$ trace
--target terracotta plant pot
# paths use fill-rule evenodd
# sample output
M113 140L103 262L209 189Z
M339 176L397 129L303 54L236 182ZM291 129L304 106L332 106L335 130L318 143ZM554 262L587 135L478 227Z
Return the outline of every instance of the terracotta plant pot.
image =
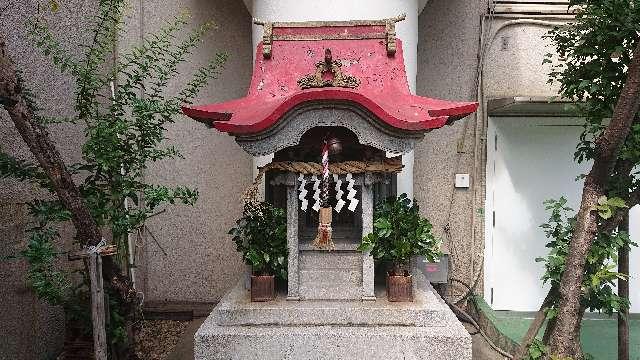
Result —
M270 301L275 299L275 283L273 275L251 275L251 302L261 302Z
M387 297L389 302L410 302L414 300L413 293L412 274L411 276L407 271L404 275L392 275L387 272L386 283Z

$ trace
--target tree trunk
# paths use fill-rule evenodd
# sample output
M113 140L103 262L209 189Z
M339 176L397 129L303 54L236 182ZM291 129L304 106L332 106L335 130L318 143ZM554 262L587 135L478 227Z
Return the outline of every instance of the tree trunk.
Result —
M629 338L628 309L621 309L618 313L618 360L629 360ZM629 276L629 251L628 247L624 246L619 248L618 263L618 272L625 275ZM628 279L618 279L618 295L624 299L629 299L629 284ZM626 213L619 230L629 231L629 213L628 209L622 210Z
M76 231L76 238L82 246L90 245L95 246L102 240L102 234L83 199L78 188L49 135L46 129L34 119L34 114L24 98L24 90L20 81L13 63L5 50L4 39L0 33L0 103L8 113L16 128L50 181L54 191L60 201L71 214L71 219ZM138 306L137 295L128 278L122 275L116 262L110 257L105 257L103 264L103 277L109 285L121 298L122 302L125 306L125 317L132 319L136 315Z
M595 142L595 155L593 165L585 180L580 208L577 215L575 231L572 237L565 268L560 285L560 297L557 323L551 335L550 344L550 353L561 358L582 359L579 331L581 288L583 279L585 260L597 231L597 213L595 209L599 197L605 195L605 187L615 163L619 149L627 137L636 114L640 105L640 40L628 69L626 80L616 106L610 123L601 136Z
M527 332L521 341L520 345L514 356L514 360L522 360L527 358L528 350L531 344L532 344L540 329L543 325L546 319L546 310L550 308L557 299L558 294L557 291L557 287L553 286L549 291L542 303L531 324Z

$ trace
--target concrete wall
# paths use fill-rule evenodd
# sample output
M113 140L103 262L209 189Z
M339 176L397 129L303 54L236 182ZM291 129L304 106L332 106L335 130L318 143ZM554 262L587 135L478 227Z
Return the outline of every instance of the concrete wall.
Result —
M49 306L37 299L25 283L26 262L19 260L4 260L3 257L14 255L26 246L25 229L30 226L25 201L45 195L34 186L9 180L0 180L0 359L47 359L61 348L64 332L64 319L61 309ZM0 32L5 38L8 52L23 72L25 79L49 114L63 115L72 113L73 83L65 76L61 76L51 63L34 48L26 37L25 22L37 14L36 1L11 1L1 6L9 5L0 15ZM75 45L87 40L83 30L87 23L87 16L93 13L94 2L87 0L65 1L54 21L49 22L54 33L65 34L64 42L71 54L79 55L83 51ZM66 162L78 161L80 154L76 145L82 138L82 130L76 126L50 126L50 133ZM0 147L5 151L21 159L31 159L30 153L5 112L0 110ZM62 242L70 243L73 233L65 230Z
M486 9L486 1L429 0L419 19L417 94L452 100L474 100L486 103L488 99L519 96L556 96L557 88L547 84L549 68L542 65L543 56L553 50L542 37L553 24L563 20L515 18L497 18L485 21L485 41L488 45L484 61L484 98L477 100L478 55L480 51L481 19ZM426 136L415 152L414 184L415 194L423 213L433 222L436 233L444 239L445 248L451 255L453 277L477 286L476 291L482 293L484 237L485 162L484 121L480 111L448 127L436 130ZM454 177L456 173L470 173L473 186L469 189L454 189Z
M541 64L545 54L555 52L549 40L543 37L553 25L563 22L562 20L544 19L503 19L495 19L492 23L490 40L493 40L489 46L486 54L484 70L485 98L490 99L519 96L546 97L556 96L558 88L555 84L551 86L547 83L550 66Z
M242 211L240 196L251 181L251 158L235 142L233 138L183 116L169 129L168 136L182 152L185 158L159 163L150 169L147 180L159 183L187 185L199 189L200 197L196 207L176 206L149 222L149 227L166 253L148 236L144 242L141 269L144 276L142 289L146 301L217 301L232 285L241 274L242 262L227 232L232 227ZM128 41L135 37L135 32L140 30L139 14L143 14L142 30L144 35L159 30L164 22L185 9L191 12L193 27L211 19L219 26L206 37L203 44L180 69L182 75L169 86L178 89L188 80L191 73L221 51L229 52L229 59L220 78L211 82L195 101L200 104L224 101L243 96L249 84L252 70L251 17L241 1L227 0L220 1L191 0L179 2L143 1L143 12L136 8L136 20L130 22Z
M451 254L453 276L471 282L473 267L479 268L478 260L472 261L472 207L473 189L453 189L455 173L474 173L474 124L476 116L472 115L452 125L436 130L428 134L415 150L414 191L422 212L433 223L436 234L444 239L445 250ZM477 100L475 83L480 30L480 15L484 12L483 2L458 0L429 0L419 19L417 95L453 100L470 101ZM463 143L459 153L458 143ZM450 232L444 231L447 224Z

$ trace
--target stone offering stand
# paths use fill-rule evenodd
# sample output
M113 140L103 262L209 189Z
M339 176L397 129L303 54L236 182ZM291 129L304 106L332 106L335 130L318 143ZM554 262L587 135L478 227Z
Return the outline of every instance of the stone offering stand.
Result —
M395 25L402 17L384 20L339 22L265 23L263 40L258 46L251 86L247 97L222 103L183 108L184 113L221 131L230 133L244 150L253 155L274 154L274 161L261 171L274 170L266 179L267 191L276 202L280 192L281 203L287 210L288 279L286 292L281 292L274 301L262 303L251 302L243 280L222 299L195 335L195 358L201 359L471 359L471 337L419 271L413 270L415 301L403 303L388 302L383 287L377 286L373 257L357 250L362 237L373 230L373 209L375 200L393 193L394 173L401 170L401 160L388 158L388 153L401 154L411 151L428 131L442 127L475 111L477 103L460 103L421 97L409 93L402 55L402 41L395 38ZM306 165L318 159L318 146L327 132L339 137L346 150L342 157L335 158L331 184L335 201L334 247L330 250L314 248L310 236L317 228L317 220L320 164ZM315 219L316 228L311 227L309 219Z

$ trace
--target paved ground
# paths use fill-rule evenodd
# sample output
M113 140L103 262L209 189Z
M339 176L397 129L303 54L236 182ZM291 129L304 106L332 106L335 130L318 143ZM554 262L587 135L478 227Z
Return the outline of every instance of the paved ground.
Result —
M617 319L601 314L586 314L582 324L582 328L581 337L584 351L594 356L594 358L600 360L617 359ZM492 311L495 319L495 324L501 332L512 339L519 341L526 332L534 314L530 313L503 311ZM629 323L630 325L630 360L640 360L640 314L631 314Z
M190 322L174 350L165 360L194 360L193 347L193 341L195 333L202 324L206 318L197 318Z

